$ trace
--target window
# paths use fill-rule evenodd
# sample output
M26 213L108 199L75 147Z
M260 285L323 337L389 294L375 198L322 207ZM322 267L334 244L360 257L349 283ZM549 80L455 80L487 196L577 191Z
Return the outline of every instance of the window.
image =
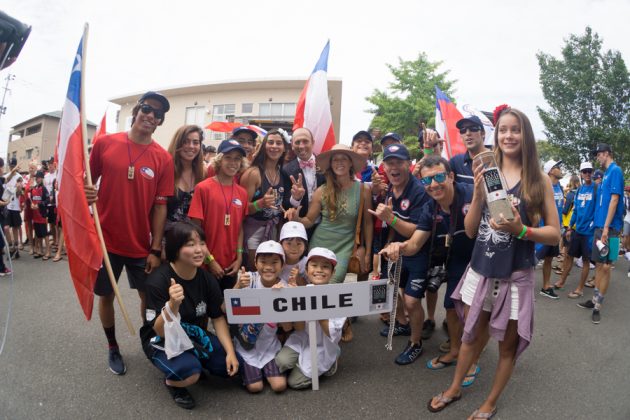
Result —
M28 136L34 134L35 134L41 131L41 127L42 127L41 123L27 128L26 131L26 136Z
M11 133L10 137L10 141L14 141L19 139L23 137L24 135L24 131L17 131L12 133Z
M219 105L213 105L212 121L225 121L234 120L234 116L236 111L236 104L223 104ZM211 140L224 140L228 138L229 134L230 133L212 132Z
M278 117L292 117L295 115L296 103L259 103L259 116Z
M13 153L12 151L11 159L17 159L17 153L15 150Z
M201 106L196 106L194 107L186 107L185 124L189 125L193 124L203 127L205 120L205 111L206 113L205 107Z
M32 160L32 155L33 149L27 149L26 152L26 159L30 160L31 158Z
M253 103L243 103L241 109L241 113L252 113L253 111Z

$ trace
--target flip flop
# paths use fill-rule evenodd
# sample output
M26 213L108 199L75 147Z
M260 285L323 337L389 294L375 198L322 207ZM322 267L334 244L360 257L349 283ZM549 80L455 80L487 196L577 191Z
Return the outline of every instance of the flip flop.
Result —
M35 254L34 253L33 258L37 259L38 258L42 258L42 255L40 254Z
M53 262L57 262L62 260L63 259L60 255L59 257L55 256L52 260Z
M50 259L50 257L48 256L42 256L42 260L45 261Z
M438 370L443 369L447 367L453 366L457 364L457 360L455 359L449 362L444 361L440 360L441 355L436 358L436 362L437 363L433 364L433 359L428 360L426 364L426 367L431 370Z
M476 378L480 371L480 368L478 364L473 374L467 374L463 381L462 382L462 387L468 387L472 385L475 382Z
M469 418L474 420L477 419L490 419L496 414L497 410L496 408L491 411L493 412L480 412L477 408L472 414Z
M449 405L461 399L461 393L457 396L451 398L449 397L445 397L443 392L442 392L436 396L431 398L428 402L427 407L430 412L435 413L439 412L446 408ZM438 404L444 404L436 408L432 406L432 402L434 398L438 398Z
M559 286L556 284L554 284L553 287L555 290L562 290L564 289L564 285L560 286Z
M582 292L573 291L568 294L568 298L574 299L579 298L583 296L583 292Z

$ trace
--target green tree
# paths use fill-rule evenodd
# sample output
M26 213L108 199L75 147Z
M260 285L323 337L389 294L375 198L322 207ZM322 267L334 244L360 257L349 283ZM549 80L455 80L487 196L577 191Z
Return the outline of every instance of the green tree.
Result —
M537 55L540 69L540 82L544 97L549 106L547 111L538 106L538 111L545 127L549 143L570 169L577 169L581 160L590 159L589 153L599 141L612 145L616 162L624 169L627 177L630 173L630 154L627 150L630 143L630 75L620 52L611 50L602 51L602 39L588 26L583 35L572 35L565 40L560 59L540 51Z
M406 61L399 58L398 66L386 64L395 79L386 90L375 89L371 96L365 98L373 107L367 111L374 114L370 127L380 127L382 134L393 131L404 137L404 142L409 148L412 156L418 157L419 149L417 141L418 127L419 122L424 122L429 126L434 126L435 112L435 85L452 98L451 90L455 81L447 79L449 71L438 72L438 68L442 65L442 62L431 62L425 53L420 53L415 60Z

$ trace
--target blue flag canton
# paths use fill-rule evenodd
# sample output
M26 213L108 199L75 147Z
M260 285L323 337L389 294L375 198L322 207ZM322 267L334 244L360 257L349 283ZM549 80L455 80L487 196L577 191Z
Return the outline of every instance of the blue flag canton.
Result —
M233 298L232 297L231 302L232 307L240 307L241 305L241 299L239 298Z
M81 39L73 64L68 89L67 95L67 99L71 101L80 109L81 76L82 59L83 45L83 39Z

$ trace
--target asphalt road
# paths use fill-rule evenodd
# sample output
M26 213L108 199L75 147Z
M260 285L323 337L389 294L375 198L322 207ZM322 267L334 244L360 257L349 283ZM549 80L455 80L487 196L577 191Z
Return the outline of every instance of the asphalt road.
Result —
M25 255L14 263L13 304L6 345L0 357L0 419L142 419L209 418L270 419L274 418L415 419L465 419L483 400L490 388L497 357L497 344L492 340L481 358L481 373L473 386L464 391L463 398L439 414L430 414L425 406L431 396L446 388L453 372L451 367L440 371L428 371L424 364L435 355L443 336L441 329L426 343L424 353L416 363L402 368L393 363L396 354L404 347L405 338L396 338L393 353L384 349L385 339L377 334L382 325L376 316L364 318L354 325L355 339L343 347L337 375L321 380L321 391L287 391L279 396L267 389L260 395L249 395L236 380L209 379L190 388L198 407L190 412L176 407L161 382L160 373L146 359L140 348L139 337L128 334L120 316L117 321L119 342L128 367L127 374L119 378L108 371L106 342L96 312L91 322L86 321L78 304L65 263L42 262ZM536 294L536 316L533 342L518 361L514 374L499 403L497 419L630 419L628 347L630 343L629 317L630 280L626 276L629 262L619 260L603 309L601 325L590 323L590 312L576 307L576 301L566 298L567 289L561 293L561 300L553 301ZM10 277L0 278L0 334L4 331L11 285ZM140 327L137 297L124 280L121 290L136 327ZM568 284L575 285L578 270L574 268ZM443 310L438 310L438 324L443 318Z

